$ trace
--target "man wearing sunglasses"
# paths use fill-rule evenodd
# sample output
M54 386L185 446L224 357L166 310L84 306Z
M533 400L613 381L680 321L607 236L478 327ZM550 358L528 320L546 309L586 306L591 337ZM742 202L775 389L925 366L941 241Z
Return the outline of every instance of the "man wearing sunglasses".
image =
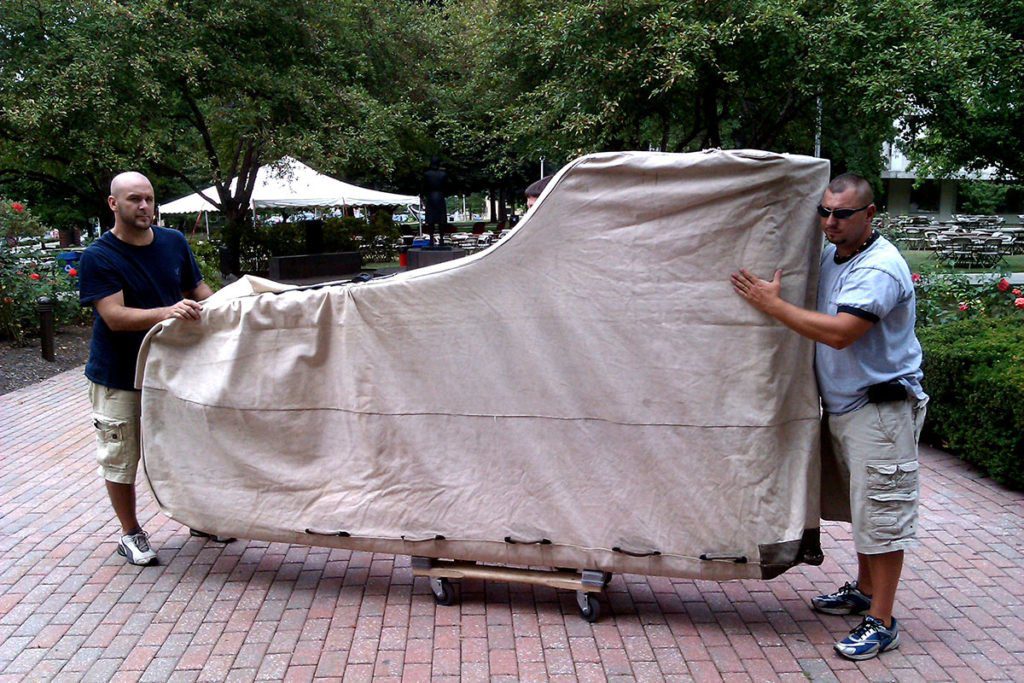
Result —
M734 290L756 308L816 343L815 368L823 409L821 505L823 519L851 522L858 559L858 578L834 592L811 599L814 609L828 614L865 615L863 621L834 646L839 654L853 660L870 659L899 645L899 628L892 611L906 548L912 544L917 527L918 475L917 441L924 418L927 399L921 385L921 347L915 335L915 294L908 266L896 248L871 228L871 220L876 211L870 186L860 175L843 174L831 181L817 209L828 245L822 256L816 311L806 310L781 299L781 269L767 282L742 269L731 277Z

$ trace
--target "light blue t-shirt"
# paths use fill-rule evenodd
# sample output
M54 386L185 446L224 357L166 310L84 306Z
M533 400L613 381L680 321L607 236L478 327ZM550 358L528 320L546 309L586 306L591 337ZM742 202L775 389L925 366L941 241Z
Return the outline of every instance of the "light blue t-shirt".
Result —
M879 237L872 245L843 264L834 263L835 245L830 245L823 251L816 310L831 315L847 312L872 321L874 325L859 339L845 349L838 350L821 343L816 343L815 370L824 409L829 414L845 414L867 404L867 388L872 385L897 380L921 401L927 397L921 386L923 374L921 370L922 351L915 334L915 293L909 268L897 249L883 237Z

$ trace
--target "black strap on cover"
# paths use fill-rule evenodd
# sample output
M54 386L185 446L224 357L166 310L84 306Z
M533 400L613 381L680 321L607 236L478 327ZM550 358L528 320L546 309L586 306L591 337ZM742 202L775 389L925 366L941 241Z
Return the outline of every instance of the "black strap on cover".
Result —
M662 552L655 550L644 552L639 552L626 550L617 546L612 548L612 551L632 557L642 558L645 557L653 557L660 556Z
M537 540L519 540L515 539L511 536L505 536L504 541L509 544L538 545L551 545L552 541L548 539L544 538Z

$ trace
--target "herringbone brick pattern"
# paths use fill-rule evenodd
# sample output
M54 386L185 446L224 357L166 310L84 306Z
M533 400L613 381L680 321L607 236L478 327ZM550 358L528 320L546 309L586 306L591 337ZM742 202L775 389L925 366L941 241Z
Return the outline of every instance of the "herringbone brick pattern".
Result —
M140 486L140 516L159 551L160 567L129 567L115 554L117 527L93 462L93 444L84 379L78 369L0 398L0 680L142 680L146 681L335 680L692 680L699 681L1024 680L1024 496L998 486L942 452L923 448L923 513L920 546L910 554L896 610L903 626L902 647L875 660L855 664L836 657L830 644L852 626L854 618L819 616L807 607L808 598L846 581L854 560L847 530L827 524L823 539L828 558L822 568L799 568L771 581L708 582L627 575L614 577L605 596L603 620L591 626L577 616L573 595L530 586L464 581L455 606L437 607L423 578L412 580L409 558L247 541L221 546L190 537L185 528L163 516Z

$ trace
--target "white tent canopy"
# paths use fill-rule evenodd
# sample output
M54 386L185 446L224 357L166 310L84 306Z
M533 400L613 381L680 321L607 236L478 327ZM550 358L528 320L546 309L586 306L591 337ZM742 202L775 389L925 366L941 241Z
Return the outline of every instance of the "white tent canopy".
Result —
M382 205L405 206L419 204L419 197L376 191L343 182L322 174L292 157L286 157L277 163L265 165L259 168L250 203L254 209L291 207L295 208ZM214 201L220 201L214 185L202 191L159 206L160 215L190 213L218 210L206 197ZM230 183L233 193L237 182L236 178Z

